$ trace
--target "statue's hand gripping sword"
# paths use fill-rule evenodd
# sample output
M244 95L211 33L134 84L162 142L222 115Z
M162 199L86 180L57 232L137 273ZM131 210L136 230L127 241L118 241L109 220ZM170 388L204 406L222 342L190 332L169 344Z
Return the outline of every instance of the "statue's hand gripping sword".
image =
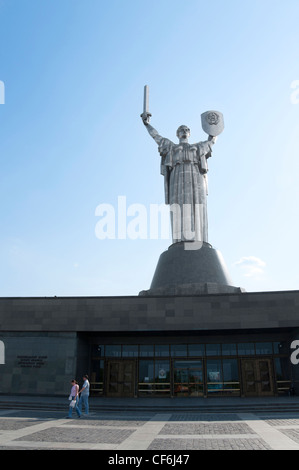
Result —
M149 89L148 85L145 85L144 88L144 97L143 112L141 115L142 120L145 125L149 124L150 117L152 116L149 112Z

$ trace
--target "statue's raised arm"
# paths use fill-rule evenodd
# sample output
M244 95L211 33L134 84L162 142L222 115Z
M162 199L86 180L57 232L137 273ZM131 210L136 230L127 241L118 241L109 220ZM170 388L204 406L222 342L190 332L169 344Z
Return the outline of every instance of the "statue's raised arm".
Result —
M150 124L151 113L149 111L149 90L147 85L145 85L144 90L144 101L143 112L141 115L142 120L144 125L146 126L147 130L152 138L155 140L158 145L160 145L163 139L163 137L159 135L159 134L156 129L153 128Z

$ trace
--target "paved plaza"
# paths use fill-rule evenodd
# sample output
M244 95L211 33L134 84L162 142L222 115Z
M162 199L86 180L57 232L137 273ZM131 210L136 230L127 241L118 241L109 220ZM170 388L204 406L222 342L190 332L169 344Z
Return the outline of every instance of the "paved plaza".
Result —
M121 451L179 451L210 450L299 450L299 412L297 407L283 411L234 411L232 406L228 412L205 412L204 407L199 410L184 411L152 410L112 410L92 411L88 417L83 414L79 419L74 412L72 419L67 419L67 409L35 409L28 404L22 409L19 403L15 408L13 404L0 408L0 450L102 450L111 451L111 455L122 455Z

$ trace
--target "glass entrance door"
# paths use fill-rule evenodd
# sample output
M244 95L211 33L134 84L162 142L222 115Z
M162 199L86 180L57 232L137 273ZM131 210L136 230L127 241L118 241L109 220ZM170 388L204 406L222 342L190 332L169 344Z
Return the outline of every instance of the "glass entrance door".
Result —
M180 396L193 396L198 397L203 396L203 360L192 360L188 361L180 360L174 360L173 375L174 395L179 397Z
M242 367L243 389L245 396L270 396L274 394L273 378L272 371L273 369L272 364L272 360L269 358L260 358L258 359L242 359Z
M134 397L135 381L135 361L125 360L122 361L118 360L109 360L107 367L107 397Z

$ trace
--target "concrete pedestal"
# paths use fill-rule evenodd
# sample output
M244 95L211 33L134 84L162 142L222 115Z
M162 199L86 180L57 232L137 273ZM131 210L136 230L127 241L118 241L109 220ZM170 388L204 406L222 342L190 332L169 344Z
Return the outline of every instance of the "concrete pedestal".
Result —
M241 288L233 286L222 256L220 252L207 243L200 243L194 242L188 243L180 242L172 245L160 256L152 282L149 290L142 291L138 294L143 296L160 295L195 295L217 293L239 293L245 290Z

